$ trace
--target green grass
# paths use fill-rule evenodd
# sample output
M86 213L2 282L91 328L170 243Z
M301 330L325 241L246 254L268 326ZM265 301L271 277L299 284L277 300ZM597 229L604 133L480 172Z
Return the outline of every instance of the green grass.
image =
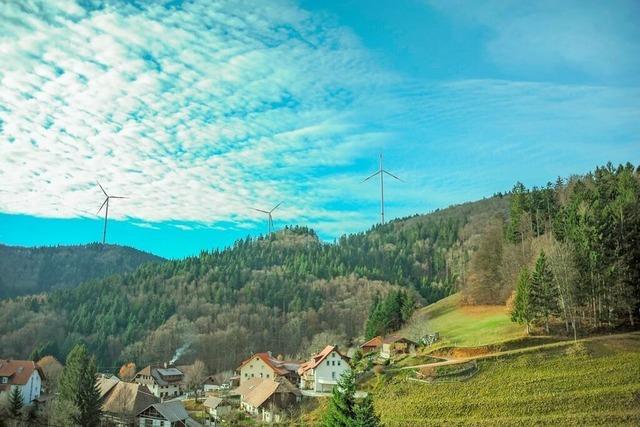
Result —
M440 343L435 345L449 345L469 347L492 344L521 337L524 335L524 328L520 325L511 322L508 310L505 306L460 306L461 294L455 294L415 312L409 323L398 333L412 339L417 339L430 332L440 332Z
M479 373L465 382L436 384L426 384L409 381L406 375L387 376L385 380L372 381L376 408L386 426L472 425L477 426L546 425L640 425L640 334L559 347L510 357L479 361Z

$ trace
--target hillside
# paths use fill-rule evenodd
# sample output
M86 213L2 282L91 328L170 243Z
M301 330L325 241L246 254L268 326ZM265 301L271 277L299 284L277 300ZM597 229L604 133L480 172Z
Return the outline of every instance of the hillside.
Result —
M153 265L145 265L134 272L85 283L75 288L56 291L43 301L27 298L0 306L0 352L12 357L25 357L37 346L45 346L61 356L76 342L86 342L102 366L114 366L124 361L134 361L138 364L169 360L178 348L187 346L186 359L201 358L213 372L231 368L250 352L269 350L282 354L307 356L307 348L318 334L329 333L335 342L346 342L362 335L369 308L375 296L397 288L408 289L421 304L439 300L455 291L487 221L497 215L505 216L508 198L495 197L389 223L364 232L342 237L333 244L321 243L312 230L298 227L288 228L267 238L243 239L228 249L203 252L200 256ZM50 325L56 325L54 334Z
M449 425L498 426L526 425L638 425L640 421L638 398L640 394L640 334L615 336L600 340L588 340L512 356L505 356L478 362L478 374L465 381L429 384L407 380L405 374L383 376L373 386L376 408L386 426L426 425Z
M67 287L73 287L83 282L93 279L99 279L114 274L130 272L134 270L144 263L165 261L164 259L149 253L143 252L133 248L123 246L94 244L71 246L41 247L35 248L0 245L0 299L4 298L50 291Z
M508 340L523 336L525 331L523 327L511 321L509 309L503 305L461 305L461 295L457 293L416 311L407 325L398 334L414 339L418 339L428 333L439 332L441 344L465 347L480 346Z

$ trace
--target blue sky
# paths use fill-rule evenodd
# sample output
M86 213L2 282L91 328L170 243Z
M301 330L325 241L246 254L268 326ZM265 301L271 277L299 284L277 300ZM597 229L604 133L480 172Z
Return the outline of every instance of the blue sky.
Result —
M278 228L290 223L312 226L326 240L371 227L378 219L378 186L360 181L376 169L378 153L384 152L386 167L404 179L404 183L389 182L386 191L387 218L426 212L509 189L517 179L528 185L542 185L558 176L585 172L605 162L640 162L640 5L635 1L359 1L121 1L51 1L5 2L0 5L0 216L0 243L23 245L49 245L98 241L101 237L101 219L95 215L103 199L97 180L111 193L131 197L111 203L108 242L133 246L168 257L179 257L230 244L238 238L265 232L267 219L250 208L265 209L284 201L273 217Z

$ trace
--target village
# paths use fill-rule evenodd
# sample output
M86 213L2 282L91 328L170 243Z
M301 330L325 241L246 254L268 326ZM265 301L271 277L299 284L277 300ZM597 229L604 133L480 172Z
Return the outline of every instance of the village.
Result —
M231 375L206 373L203 362L196 361L192 366L173 363L152 364L140 370L128 372L136 365L124 365L119 374L99 373L96 377L96 386L100 396L101 426L146 426L177 427L216 426L225 424L238 425L244 420L266 424L284 422L295 415L304 400L330 396L333 388L344 373L355 369L362 375L376 365L389 365L402 358L415 353L419 344L401 336L390 335L385 337L377 336L359 345L344 349L329 345L306 360L287 360L281 355L276 356L270 351L256 353L241 361ZM0 359L0 398L19 398L25 407L32 411L43 411L56 393L56 382L64 367L54 356L46 356L37 361ZM359 392L359 398L366 393Z

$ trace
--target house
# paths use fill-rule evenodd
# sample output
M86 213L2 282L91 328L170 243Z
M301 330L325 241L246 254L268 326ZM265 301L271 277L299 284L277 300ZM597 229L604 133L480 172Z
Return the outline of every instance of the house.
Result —
M381 357L385 359L389 359L392 357L402 354L407 354L414 353L416 348L416 343L406 338L394 335L384 337L382 344L382 348L380 354Z
M42 370L34 361L4 359L0 359L0 393L10 393L13 388L19 388L21 393L24 404L29 404L40 397L44 375Z
M364 343L359 347L364 355L380 351L380 349L382 345L383 340L381 336L377 336Z
M140 427L201 427L201 424L190 418L181 401L175 400L161 403L154 403L141 410L137 415L138 421L137 425Z
M218 397L209 397L202 403L209 417L215 421L219 421L231 411L231 407L230 403L226 400L222 398Z
M274 379L280 377L284 377L294 384L297 384L299 379L297 372L301 363L294 361L285 361L274 358L270 352L264 352L262 353L257 353L242 362L237 369L240 377L240 386L244 382L252 378Z
M303 389L309 389L318 392L330 392L342 374L347 371L351 370L349 363L349 359L338 350L337 346L326 346L322 351L312 356L310 360L301 365L298 371L300 378L300 387Z
M241 396L241 408L250 414L255 416L260 420L264 422L281 422L283 418L282 412L288 408L301 400L301 394L299 390L284 377L279 377L275 379L259 379L258 383Z
M221 385L214 377L214 375L210 375L206 377L202 383L202 389L203 389L205 393L212 391L215 391L220 389Z
M154 395L162 399L180 395L183 390L184 373L176 367L165 365L159 366L150 365L144 368L135 375L133 381L139 384L145 385Z
M132 427L136 425L136 417L138 413L152 404L159 402L159 398L153 395L145 385L120 381L117 377L99 377L96 382L100 397L101 409L101 417L103 424L128 427Z
M44 391L49 392L51 391L52 386L54 386L62 372L64 368L62 364L54 357L49 355L43 357L36 363L42 371L44 376L43 381L42 387Z

